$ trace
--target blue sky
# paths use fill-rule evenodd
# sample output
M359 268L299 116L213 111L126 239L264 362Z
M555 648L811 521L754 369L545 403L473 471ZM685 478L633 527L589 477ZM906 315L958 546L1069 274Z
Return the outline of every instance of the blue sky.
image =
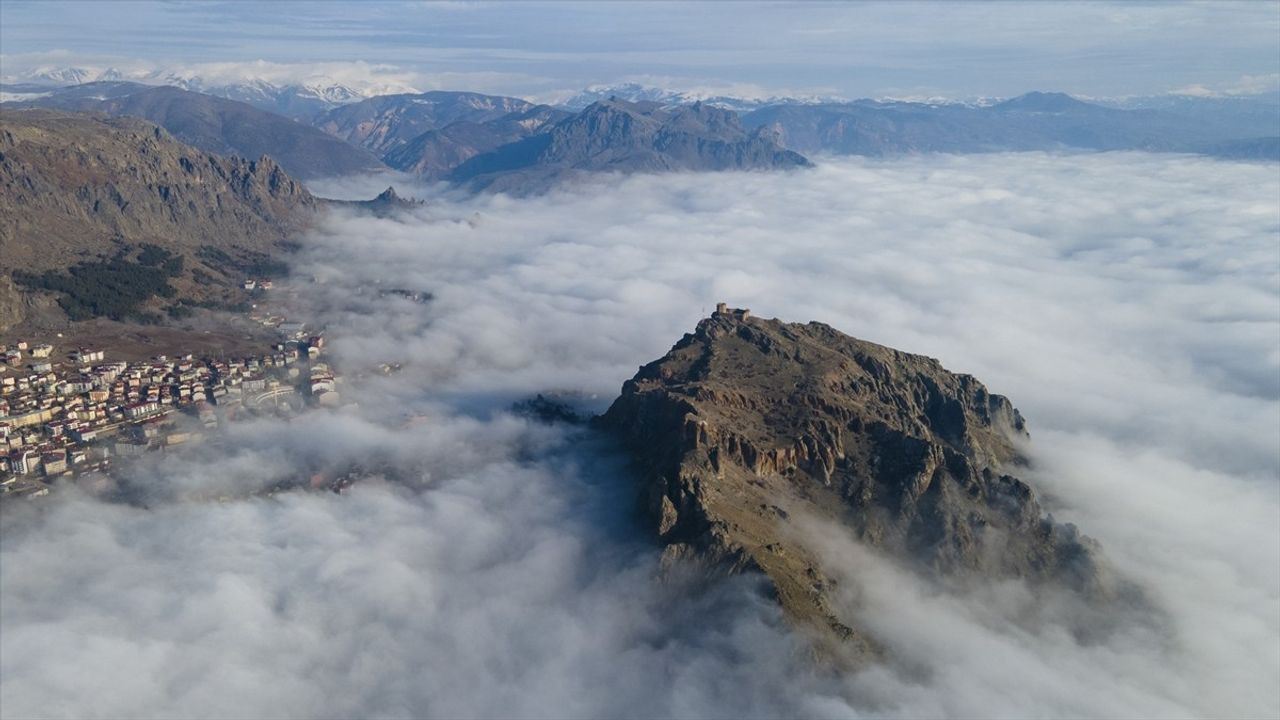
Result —
M317 62L341 76L343 64L367 63L414 86L463 88L532 95L630 79L681 88L737 89L742 92L835 94L851 97L889 95L1006 96L1034 89L1060 90L1086 96L1156 94L1194 86L1215 92L1273 89L1280 78L1280 3L1013 3L610 3L246 2L27 2L7 0L0 5L0 74L12 76L34 67L78 64L135 68L207 66L214 63L230 74L237 64L256 61L298 72Z

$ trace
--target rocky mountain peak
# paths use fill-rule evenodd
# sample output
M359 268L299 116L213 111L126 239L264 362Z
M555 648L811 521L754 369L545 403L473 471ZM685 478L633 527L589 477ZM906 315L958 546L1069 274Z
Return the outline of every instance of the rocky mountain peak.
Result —
M424 201L400 196L393 186L389 186L373 199L361 201L326 200L325 204L330 207L357 211L371 214L378 217L389 217L401 211L425 205Z
M797 525L810 517L841 523L863 542L939 577L1023 578L1033 583L1059 583L1087 595L1105 593L1093 542L1046 518L1031 487L1011 474L1025 465L1021 448L1028 438L1023 418L1005 397L991 393L973 376L949 372L938 361L850 337L822 323L797 324L762 318L722 305L662 357L640 369L600 421L632 450L640 471L645 509L669 561L692 560L729 571L758 570L769 579L780 602L791 618L867 649L875 643L830 604L830 578Z

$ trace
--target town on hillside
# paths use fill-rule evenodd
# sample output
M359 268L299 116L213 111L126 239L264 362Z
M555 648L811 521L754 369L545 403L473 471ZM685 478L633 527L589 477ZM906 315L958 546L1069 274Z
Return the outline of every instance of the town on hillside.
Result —
M38 497L48 494L53 483L96 474L109 477L113 464L148 453L161 452L204 440L224 423L264 414L293 414L310 407L331 407L340 404L340 379L323 359L324 335L307 333L302 323L276 323L282 339L260 354L233 357L155 356L143 361L113 360L104 350L93 347L60 347L47 340L20 340L0 347L0 497Z

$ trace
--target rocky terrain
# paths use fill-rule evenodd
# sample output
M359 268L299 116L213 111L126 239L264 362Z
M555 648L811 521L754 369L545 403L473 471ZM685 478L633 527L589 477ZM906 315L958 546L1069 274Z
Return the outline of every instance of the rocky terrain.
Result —
M58 272L81 263L109 264L115 257L132 261L147 245L156 248L149 255L157 266L172 254L178 272L166 281L178 292L171 300L218 301L249 273L263 272L290 243L290 237L320 205L318 200L268 156L252 160L224 157L183 145L158 126L133 118L115 118L37 109L23 110L5 109L0 115L0 233L0 312L0 330L19 322L37 300L13 284L14 273Z
M126 82L95 82L66 88L49 90L44 95L13 103L6 103L6 107L40 107L105 113L109 115L141 118L159 125L180 141L200 149L226 156L253 158L269 155L293 176L303 179L338 176L385 170L385 166L372 154L310 126L242 102L171 87L155 87Z
M876 642L832 604L832 581L816 552L805 541L805 522L816 517L849 526L861 541L942 580L1013 578L1065 586L1089 598L1106 595L1095 544L1073 528L1047 520L1031 487L1013 475L1023 461L1018 448L1028 438L1023 418L1006 398L990 393L975 377L948 372L937 361L848 337L821 323L790 324L725 309L704 320L661 358L641 368L599 422L630 446L642 474L644 507L669 562L688 560L730 572L759 570L770 580L778 601L792 619L857 652L871 652Z

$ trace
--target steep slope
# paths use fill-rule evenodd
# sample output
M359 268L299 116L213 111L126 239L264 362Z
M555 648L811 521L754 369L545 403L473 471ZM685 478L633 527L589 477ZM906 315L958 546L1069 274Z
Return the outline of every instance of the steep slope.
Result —
M64 270L79 262L106 262L115 257L131 257L147 244L183 258L181 274L171 281L178 293L174 300L219 300L255 266L260 266L289 244L289 238L319 205L303 186L268 157L252 161L218 156L183 145L158 126L131 117L114 118L37 109L15 110L6 107L0 114L0 267L5 275ZM0 328L19 321L12 297Z
M291 174L304 179L373 172L386 168L375 156L314 128L244 103L171 87L154 87L122 82L96 82L52 91L47 95L6 106L55 108L66 110L102 112L110 115L139 117L160 125L180 141L201 149L227 156L253 158L269 155Z
M864 649L873 642L830 602L831 581L801 530L806 518L824 518L846 524L862 541L939 577L1024 578L1035 583L1059 583L1091 596L1105 595L1092 541L1045 518L1031 487L1007 473L1020 465L1019 444L1027 436L1022 418L1005 398L990 393L974 377L950 373L936 361L848 337L821 323L789 324L725 310L703 321L664 357L641 368L600 421L631 447L642 471L648 516L670 559L687 558L732 571L759 570L771 580L781 605L792 618Z
M616 99L597 103L535 135L475 157L459 166L450 178L481 188L532 192L580 172L603 171L626 172L689 170L784 169L810 166L808 160L794 152L782 149L770 132L746 133L733 112L703 104L666 107L651 103L632 103Z
M333 109L315 120L316 127L329 134L370 151L382 157L428 131L439 129L456 122L483 123L517 112L527 111L534 105L521 99L466 92L433 91L419 94L403 94L379 96Z

